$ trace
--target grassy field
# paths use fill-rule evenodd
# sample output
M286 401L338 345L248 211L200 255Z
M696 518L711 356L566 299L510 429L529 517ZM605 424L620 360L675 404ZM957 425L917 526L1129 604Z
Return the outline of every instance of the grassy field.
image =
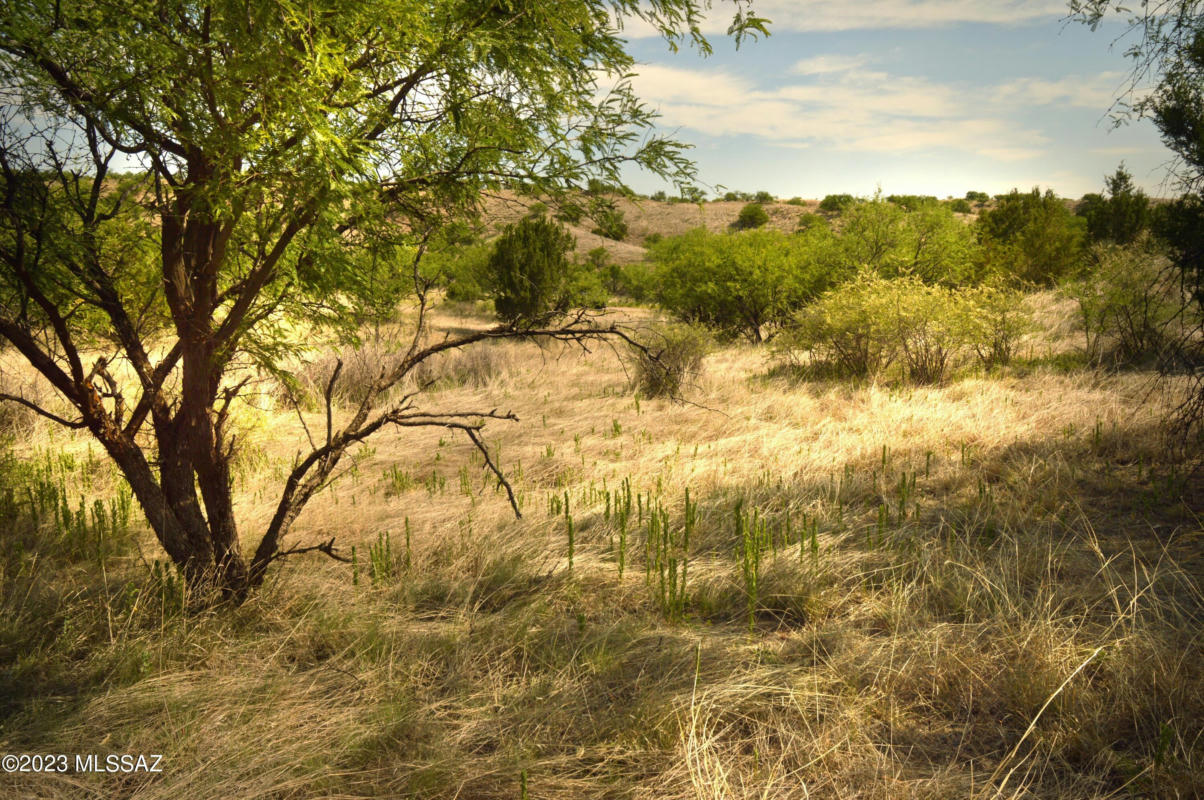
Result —
M521 420L487 428L524 511L517 520L469 441L445 432L384 431L301 517L293 539L302 545L334 537L354 566L313 554L289 559L243 607L185 614L186 598L111 473L85 441L24 421L0 463L4 548L0 624L0 752L163 755L161 774L0 774L0 796L184 798L404 797L437 798L796 798L1193 797L1204 795L1204 540L1193 481L1169 457L1161 422L1182 388L1144 373L1082 370L1057 302L1035 300L1048 327L1007 371L961 374L940 388L793 381L772 370L765 349L728 345L711 352L686 404L637 397L617 353L506 343L450 357L430 371L429 407L513 410ZM265 386L257 408L243 409L239 516L248 540L266 523L287 466L305 438L300 422ZM468 311L438 317L443 328L488 324ZM317 354L315 380L332 356Z

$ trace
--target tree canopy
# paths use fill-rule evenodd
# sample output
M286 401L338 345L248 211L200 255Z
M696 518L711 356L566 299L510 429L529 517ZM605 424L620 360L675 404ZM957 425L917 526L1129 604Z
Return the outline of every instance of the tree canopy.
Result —
M441 425L461 431L486 451L476 431L494 413L449 415L423 408L415 398L389 404L386 393L424 359L442 350L518 333L511 325L423 347L428 282L419 266L429 235L491 190L516 185L554 194L596 179L614 183L627 162L684 184L693 174L682 144L650 133L654 116L632 92L620 25L637 16L660 31L674 48L685 41L708 49L698 27L707 0L382 0L368 4L331 0L116 2L112 0L32 0L7 9L0 22L0 75L7 97L0 119L0 332L55 388L64 408L35 407L56 422L90 430L122 471L165 550L193 583L241 595L282 555L314 548L335 555L332 543L284 548L284 538L310 496L327 484L347 449L385 426ZM358 323L394 308L403 289L420 310L412 345L382 369L362 402L335 425L329 399L340 369L328 378L326 431L295 463L252 559L243 558L231 497L230 459L237 444L228 422L245 382L232 379L240 365L282 372L290 343L280 332L288 318L353 337ZM542 332L561 337L605 334L578 314ZM764 30L763 21L737 2L731 30L737 37Z

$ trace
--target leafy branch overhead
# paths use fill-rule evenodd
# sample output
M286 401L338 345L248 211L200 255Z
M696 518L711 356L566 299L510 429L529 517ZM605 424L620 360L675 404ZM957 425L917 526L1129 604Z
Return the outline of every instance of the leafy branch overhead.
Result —
M492 413L425 414L385 402L386 394L427 357L487 338L519 334L513 324L424 347L429 283L420 265L431 233L475 206L483 192L518 184L555 196L595 178L617 183L621 166L631 162L683 184L694 176L682 144L651 133L654 115L633 93L619 24L641 17L676 46L687 41L707 50L698 24L709 3L692 0L572 0L497 2L387 0L371 4L325 1L131 3L45 1L9 8L0 24L0 75L7 96L0 123L0 335L52 384L68 413L34 404L52 419L89 429L123 473L163 547L192 582L241 597L285 551L283 540L310 496L329 480L347 449L386 425L434 425L461 430L480 447L476 423ZM337 425L328 403L338 371L329 379L325 441L296 463L251 561L243 558L231 495L231 411L247 385L232 375L249 364L284 377L289 354L301 345L286 332L297 323L350 338L361 324L391 314L403 298L418 308L411 346L395 363L385 365L362 401ZM615 333L572 315L521 335L578 340ZM765 22L737 1L731 30L736 38L765 32Z

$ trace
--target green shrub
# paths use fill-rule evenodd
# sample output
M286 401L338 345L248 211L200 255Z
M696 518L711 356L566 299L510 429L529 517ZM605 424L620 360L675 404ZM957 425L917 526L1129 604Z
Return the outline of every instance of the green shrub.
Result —
M815 228L830 229L831 225L825 217L816 213L805 213L799 216L796 230L800 232L804 232Z
M651 266L645 262L637 262L621 265L611 265L611 269L614 273L612 294L628 298L638 303L644 302L652 299L656 291L655 275Z
M940 201L934 196L908 195L890 195L885 199L889 202L899 206L907 211L915 211L923 207L937 205Z
M857 198L849 194L832 194L824 197L819 205L819 210L830 213L840 213L857 204L858 202Z
M954 216L950 210L940 205L926 205L909 213L900 206L875 197L872 201L860 203L846 212L837 250L840 268L850 273L858 269L869 268L886 277L914 274L931 283L958 284L972 281L977 277L980 260L973 231Z
M1131 174L1126 171L1122 163L1113 176L1106 178L1107 197L1097 194L1088 194L1080 201L1075 210L1076 215L1085 219L1088 237L1093 242L1108 241L1122 245L1135 241L1148 227L1150 219L1149 200L1143 192L1133 186Z
M981 214L976 225L983 248L982 255L984 271L1038 285L1050 285L1075 273L1082 264L1086 226L1084 220L1074 217L1061 201L1049 190L1043 195L1035 188L1028 194L1015 190L999 197L996 207Z
M797 315L795 325L780 338L774 349L780 359L815 376L864 378L884 375L892 365L898 364L903 378L915 384L942 383L972 341L971 321L978 312L970 291L926 284L914 275L888 279L864 269L853 280L829 291Z
M785 201L786 204L796 206L806 206L806 202L803 198L796 196Z
M767 223L769 219L768 213L764 209L759 203L754 202L746 205L741 209L737 218L732 227L737 230L746 230L758 228Z
M966 193L964 199L981 207L990 201L991 196L984 192L971 190Z
M623 212L610 201L596 201L591 211L591 218L596 223L596 227L592 229L592 233L617 241L621 241L627 236L628 228Z
M584 211L581 206L577 203L569 201L562 204L557 208L556 219L559 221L575 225L581 222L584 215Z
M1009 364L1023 335L1035 329L1031 315L1023 305L1023 295L1020 291L997 284L986 284L964 290L963 294L966 301L966 332L968 343L985 369Z
M496 244L487 264L489 287L499 318L510 324L522 326L537 324L577 304L580 287L574 284L574 279L581 270L574 269L567 255L575 246L573 238L560 224L542 217L528 217L513 225L507 226Z
M683 386L696 380L700 373L703 359L708 349L709 339L703 331L689 325L659 325L642 333L637 339L637 345L630 348L633 382L636 389L646 397L678 397Z
M763 190L758 190L753 197L753 202L760 204L766 204L775 202L774 196L768 192Z
M682 236L667 238L651 248L650 257L657 266L658 302L682 321L698 323L729 336L743 336L753 342L763 341L789 320L794 311L829 285L834 276L820 255L824 252L823 240L831 236L825 231L813 231L801 236L766 229L729 234L713 234L699 228Z
M967 200L963 199L955 199L947 204L949 209L954 213L969 214L973 212L973 208Z
M1086 356L1094 364L1133 365L1151 364L1159 361L1179 335L1177 323L1186 301L1178 275L1164 256L1136 246L1101 245L1091 249L1089 269L1084 277L1066 285L1065 292L1078 303L1080 330L1084 333Z

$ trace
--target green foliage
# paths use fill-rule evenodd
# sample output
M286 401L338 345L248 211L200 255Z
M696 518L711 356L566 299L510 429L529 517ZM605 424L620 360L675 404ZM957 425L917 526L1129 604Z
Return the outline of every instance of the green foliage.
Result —
M859 203L844 214L845 222L839 237L839 268L848 273L863 268L872 269L887 278L913 273L928 282L954 284L972 281L977 276L978 250L972 231L946 208L938 204L924 204L918 211L907 212L900 206L875 197L872 201Z
M681 320L702 324L729 336L743 336L753 342L764 340L789 319L794 310L828 286L833 277L820 257L829 234L821 229L795 236L771 230L757 230L731 234L711 234L702 228L680 236L666 239L652 247L650 255L658 269L659 302Z
M557 207L555 218L559 221L574 225L579 223L584 216L584 211L580 204L571 200L566 200Z
M964 199L980 207L991 201L990 195L984 192L972 190L966 192Z
M534 218L528 217L515 224L507 226L495 245L487 265L489 287L499 318L511 325L529 326L541 323L569 308L577 298L574 292L574 270L567 255L575 246L574 238L560 225L543 217Z
M597 226L591 231L595 234L621 242L627 236L628 228L623 212L611 201L595 198L591 208L590 216Z
M960 198L949 202L947 205L950 210L956 213L969 214L973 212L973 209L969 201Z
M737 230L746 230L758 228L767 223L769 219L768 213L764 209L757 201L744 206L739 213L737 218L732 227Z
M961 290L964 306L965 332L968 344L977 356L981 365L988 370L997 366L1007 366L1015 355L1017 347L1022 337L1036 328L1030 314L1023 305L1024 295L1018 290L995 283L986 283Z
M824 197L819 204L819 210L830 213L841 213L857 204L858 200L854 196L847 194L831 194Z
M1150 365L1162 359L1178 336L1181 311L1186 301L1177 274L1165 257L1140 246L1099 245L1090 252L1090 268L1082 278L1066 285L1065 292L1078 303L1080 328L1085 338L1085 351L1091 363L1118 365Z
M784 202L789 205L800 206L806 206L806 202L802 197L794 196Z
M697 203L701 203L705 202L706 196L705 190L700 187L691 185L684 185L680 187L680 199L682 202Z
M800 232L804 232L816 227L830 230L831 224L823 215L816 213L805 213L799 216L796 230Z
M753 203L766 204L776 202L774 196L767 191L763 190L758 190L753 197Z
M915 211L921 208L937 205L940 201L934 196L908 195L890 195L885 199L889 202L899 206L908 211Z
M983 247L983 264L986 272L1038 285L1049 285L1073 274L1081 266L1084 244L1085 222L1072 214L1051 190L1043 194L1035 187L1030 193L1024 193L1014 190L1009 194L1000 196L996 206L980 215L977 225L978 235Z
M696 380L701 371L702 362L710 345L709 338L704 332L690 325L678 324L657 326L642 332L638 339L638 345L630 348L630 360L635 388L645 397L678 397L683 386Z
M797 315L796 324L775 343L775 354L790 366L816 376L863 378L880 376L897 363L904 379L915 384L942 383L963 354L974 350L984 365L1002 364L1011 358L1018 337L1027 329L1026 317L1018 308L1016 292L990 287L959 289L926 284L914 275L887 279L866 269L850 281L829 291Z
M1109 241L1121 245L1132 243L1148 227L1150 215L1149 200L1143 192L1133 186L1131 177L1122 164L1113 176L1106 178L1107 196L1088 194L1078 204L1075 213L1086 220L1088 238L1093 242Z

